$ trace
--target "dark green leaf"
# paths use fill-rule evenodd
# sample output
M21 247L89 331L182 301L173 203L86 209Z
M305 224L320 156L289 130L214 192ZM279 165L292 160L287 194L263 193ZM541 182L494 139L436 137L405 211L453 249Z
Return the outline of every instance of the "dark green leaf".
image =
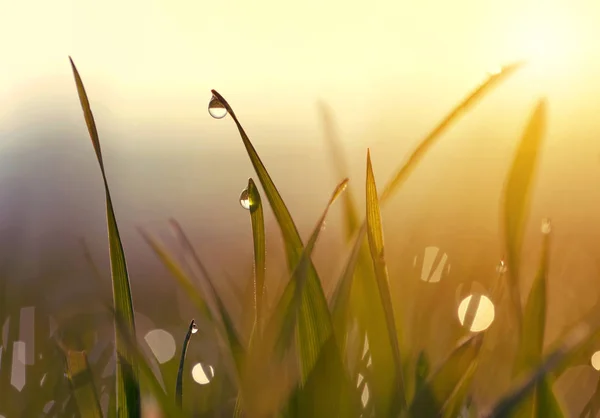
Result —
M118 229L103 162L99 138L89 101L81 78L71 58L69 58L72 68L81 105L88 130L99 164L105 188L107 211L108 232L114 304L117 315L122 319L130 332L135 333L134 311L125 257ZM131 368L131 359L125 357L117 365L116 377L117 381L117 406L123 412L120 418L137 417L141 414L140 393L137 381L135 368ZM117 349L122 344L117 337ZM124 368L130 369L130 372L125 373Z

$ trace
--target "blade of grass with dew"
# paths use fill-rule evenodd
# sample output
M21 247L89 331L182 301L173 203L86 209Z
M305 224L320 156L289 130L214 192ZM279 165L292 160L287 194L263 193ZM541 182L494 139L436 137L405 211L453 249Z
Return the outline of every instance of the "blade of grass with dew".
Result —
M266 264L266 241L264 217L260 195L254 181L250 178L248 182L248 192L249 206L252 228L254 251L254 281L255 303L255 330L260 335L262 331L263 318L264 308L263 304L264 298L265 274Z
M409 409L410 416L415 418L424 417L442 416L444 410L450 403L461 404L464 399L457 399L457 389L470 385L481 347L482 335L478 334L467 339L458 345L448 357L427 380L420 390L416 392ZM462 391L462 396L466 396L466 391ZM461 384L456 385L457 381Z
M397 394L400 404L400 408L406 407L406 397L399 339L403 338L398 336L398 331L391 297L387 267L384 254L384 245L383 230L376 185L369 151L367 151L366 197L367 229L368 241L378 287L381 305L383 306L388 333L389 341L392 347L392 351L396 374Z
M519 284L520 255L525 228L528 215L535 172L538 164L540 151L545 133L547 107L546 102L543 98L538 103L530 119L519 144L509 173L505 184L503 208L505 243L506 241L508 273L507 273L509 292L518 327L521 331L523 320Z
M344 156L344 152L336 130L331 108L322 102L318 104L325 135L325 141L329 149L332 161L338 177L343 178L348 177L349 170L347 162ZM343 201L346 238L349 242L352 238L354 233L358 227L358 212L356 202L351 190L347 190L343 197Z
M104 166L99 138L89 101L81 78L72 59L69 57L76 84L78 94L88 130L97 158L100 168L105 189L110 259L114 304L118 316L122 318L131 332L135 333L134 311L125 257L115 216ZM117 382L117 398L118 408L123 411L123 418L139 416L141 412L140 393L135 369L131 367L131 360L127 357L120 359L125 363L117 362L116 378ZM117 337L116 342L118 347L121 343Z
M513 371L513 376L524 372L531 371L538 367L542 359L547 313L547 286L549 239L549 232L543 234L542 253L539 268L523 311L523 327ZM538 383L536 387L518 406L511 416L515 418L522 417L539 416L542 410L552 415L541 414L543 416L556 416L560 409L558 402L553 394L550 381L551 376L546 376Z
M70 350L66 352L68 376L73 392L77 402L80 414L82 418L102 418L102 413L93 379L92 373L88 363L87 357L84 351L76 351Z
M176 401L179 407L182 408L183 384L183 377L185 362L187 351L192 334L197 331L196 322L192 319L190 323L186 334L183 342L181 356L178 371L176 383L176 388L175 392L176 396Z
M321 282L311 260L307 270L306 289L306 296L302 305L298 324L299 332L298 342L302 365L302 377L304 381L317 361L318 355L321 348L325 343L332 332L332 326L331 319ZM226 109L233 119L237 127L252 164L279 225L281 230L286 251L288 266L290 274L299 263L304 247L296 226L282 198L250 140L228 102L216 91L212 89L212 94Z

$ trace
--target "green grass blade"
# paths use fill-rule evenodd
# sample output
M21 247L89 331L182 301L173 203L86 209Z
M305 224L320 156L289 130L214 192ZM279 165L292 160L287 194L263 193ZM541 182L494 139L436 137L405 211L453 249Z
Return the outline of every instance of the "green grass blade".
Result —
M278 333L278 340L277 347L279 352L283 353L289 345L296 325L296 320L301 310L302 304L306 302L307 295L303 291L313 250L325 223L326 217L331 206L347 187L348 179L345 179L337 185L328 202L311 235L303 252L299 262L295 268L275 311L274 318L277 320L281 319L281 328ZM314 350L316 348L308 348L304 351ZM304 370L306 377L310 370ZM303 338L301 333L298 338ZM302 341L298 342L302 345Z
M522 61L504 66L500 71L489 76L487 80L480 85L474 90L447 115L419 144L406 161L397 171L390 182L386 186L380 196L381 203L388 200L391 196L403 183L414 170L418 164L443 133L445 133L449 128L457 119L465 114L480 100L502 82L525 65Z
M250 207L250 214L252 226L254 250L254 281L255 303L255 328L260 335L263 322L264 302L265 273L266 265L266 244L265 227L262 203L259 192L253 180L250 178L248 182L248 195Z
M300 339L302 343L299 347L303 363L302 367L304 379L317 361L319 351L326 342L332 330L331 319L321 282L312 261L310 261L307 274L306 287L301 308L301 314L298 322ZM282 198L255 149L231 107L223 97L216 91L212 90L213 96L222 103L235 122L246 150L281 230L285 246L288 266L291 273L300 261L304 247L296 226Z
M176 401L179 407L182 408L183 382L183 377L185 361L187 351L191 337L193 333L197 332L197 327L195 322L192 318L182 346L182 351L179 366L176 383L176 388L175 392L176 396Z
M549 256L550 226L549 221L544 221L542 229L544 229L540 265L523 312L523 328L514 368L514 375L535 369L541 364L544 344L544 334L546 323L547 295L547 281ZM547 376L537 384L534 391L527 396L516 409L511 417L530 417L533 413L537 416L559 417L563 416L560 406L552 390L551 376Z
M564 364L569 362L578 351L587 346L596 338L600 337L600 328L596 325L592 326L588 321L585 321L572 329L564 338L561 344L548 355L545 358L539 367L523 379L517 382L509 392L497 402L493 408L483 416L487 418L501 418L510 417L517 412L520 406L543 381L549 377L553 370L564 367Z
M535 172L538 164L540 151L545 132L547 107L545 100L540 100L537 105L528 123L517 150L505 185L503 210L505 239L507 251L508 279L509 293L519 328L520 330L523 322L519 284L520 255L525 227L528 215Z
M82 418L102 418L102 413L95 386L92 373L85 352L81 351L74 351L70 350L66 353L68 376Z
M398 334L389 286L389 278L384 253L384 249L383 230L376 185L371 162L370 153L368 150L367 156L366 193L367 235L381 302L384 310L389 340L392 347L397 383L397 394L403 408L406 404L406 398L400 349Z
M544 234L543 237L541 258L539 268L531 289L525 306L523 312L523 328L519 345L513 374L516 375L525 371L531 370L538 366L542 359L546 322L547 300L547 286L549 239L549 234Z
M110 259L114 303L117 315L123 319L130 332L135 333L134 312L129 280L124 253L117 225L104 167L99 138L89 101L81 78L71 58L69 56L81 105L88 130L99 164L105 188ZM117 363L116 377L117 381L117 403L119 408L123 410L123 418L139 416L141 411L139 387L137 383L136 371L129 366L131 362L129 358L123 357L125 364ZM118 348L121 343L117 337L116 342Z
M461 404L464 399L459 399L459 395L463 397L468 393L463 389L469 386L475 370L483 336L479 334L466 340L457 346L449 356L427 380L426 384L416 393L409 410L411 418L440 416L454 405Z
M168 254L167 250L145 231L140 228L138 230L146 242L170 272L198 310L202 314L209 319L212 320L212 315L210 311L203 295L195 286L187 274L175 260Z
M347 177L349 172L347 161L344 157L344 152L336 130L331 109L324 103L319 103L319 109L321 114L321 118L325 134L325 141L329 149L332 160L338 177L343 178ZM357 207L356 202L351 190L347 190L343 197L343 201L345 225L345 231L347 240L351 240L359 224Z

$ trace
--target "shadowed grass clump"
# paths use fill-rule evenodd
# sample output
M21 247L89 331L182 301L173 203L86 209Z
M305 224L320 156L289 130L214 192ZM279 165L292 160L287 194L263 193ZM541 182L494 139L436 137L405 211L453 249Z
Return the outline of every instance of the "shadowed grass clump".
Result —
M228 309L210 273L177 221L169 221L183 256L177 258L147 232L140 230L144 239L192 302L199 318L215 332L223 374L211 383L213 390L200 400L185 395L184 376L188 369L186 359L192 335L199 329L192 319L182 345L174 391L164 386L165 376L153 368L136 338L130 285L92 111L80 76L71 60L79 97L105 187L114 306L107 307L115 327L117 364L115 378L98 386L85 349L73 349L60 342L70 386L60 411L51 409L45 416L78 416L94 418L103 416L98 394L111 393L107 417L141 417L141 394L152 396L165 417L211 416L261 417L436 417L453 418L468 416L501 417L564 417L562 406L552 390L555 379L572 365L577 365L600 335L595 311L545 349L544 341L547 318L547 277L550 264L551 226L548 220L542 224L542 251L537 274L524 306L521 301L520 253L545 132L547 105L543 99L538 103L519 142L506 181L503 198L504 243L507 253L508 275L500 274L496 289L489 293L499 311L509 309L512 315L496 315L495 331L519 334L510 369L511 386L491 404L480 405L475 402L475 375L495 372L482 369L485 341L490 329L477 333L463 332L441 361L432 360L429 346L424 349L410 339L424 324L405 320L406 309L392 298L384 241L384 225L380 209L403 184L449 127L499 84L518 70L523 64L512 64L490 77L463 100L418 145L379 194L370 152L367 151L365 192L366 216L361 222L356 204L359 200L347 190L347 166L334 127L332 114L325 106L321 107L327 142L339 177L344 179L336 186L305 246L287 206L231 105L214 89L209 107L219 110L218 119L229 115L235 124L256 174L257 183L251 178L243 195L243 205L249 212L253 243L254 265L252 281L246 284L255 292L251 311L241 313L254 319L249 338L239 331L239 320ZM330 207L342 195L345 236L352 245L332 294L327 298L312 259ZM275 218L283 240L287 262L286 283L282 293L270 309L265 292L266 240L264 214L267 202ZM0 393L9 393L4 363L0 375ZM0 324L9 314L10 306L0 303ZM591 399L582 412L597 412L599 404ZM469 330L475 315L468 307L465 322ZM15 331L10 327L8 339L16 339ZM5 298L5 290L0 286L0 298Z

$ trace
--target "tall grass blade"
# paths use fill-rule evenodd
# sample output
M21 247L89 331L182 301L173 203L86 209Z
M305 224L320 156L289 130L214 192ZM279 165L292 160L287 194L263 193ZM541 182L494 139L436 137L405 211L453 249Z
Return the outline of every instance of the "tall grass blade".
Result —
M81 351L76 351L68 350L66 355L68 375L75 398L82 418L102 418L102 413L95 386L92 373L85 352Z
M335 126L334 119L331 108L322 102L318 104L325 135L325 141L329 150L336 172L336 175L340 178L344 178L348 176L349 171L347 162L344 156L344 151L342 146ZM359 224L357 207L356 202L351 190L347 190L343 197L343 201L345 225L345 231L347 240L351 240Z
M519 284L520 255L525 227L528 215L535 172L538 164L540 151L545 133L547 106L545 100L540 100L537 105L530 119L516 151L514 160L505 185L503 210L504 222L504 230L507 250L508 280L509 293L519 329L521 330L523 320Z
M317 361L320 349L324 345L332 331L331 319L321 282L314 266L310 260L307 273L306 290L301 308L301 312L298 323L299 333L298 343L302 362L303 381ZM233 119L237 127L244 145L281 230L285 246L288 266L291 273L299 263L304 247L296 226L282 198L250 140L228 102L216 91L212 90L213 95L226 109Z
M539 268L528 297L523 313L523 324L522 333L518 348L513 375L533 370L538 367L542 360L546 322L547 300L547 283L549 256L550 234L550 225L545 220L541 228L549 228L543 235L542 250ZM552 391L552 376L546 376L538 384L533 392L522 401L512 416L517 417L528 417L535 413L539 416L563 416L560 406Z
M179 365L176 383L176 388L175 392L177 405L181 408L182 406L183 384L183 377L185 361L187 351L192 334L197 331L197 327L195 321L192 319L189 325L187 333L186 333L182 347L182 351Z
M253 235L254 253L254 283L255 305L255 329L260 336L262 330L264 308L266 256L266 244L265 227L262 203L259 192L253 180L250 178L248 182L248 194Z
M128 330L134 334L135 328L134 313L131 292L125 257L118 229L105 171L99 138L89 101L81 78L72 59L69 57L76 84L78 94L91 140L96 154L105 188L110 259L114 304L117 315L122 318ZM141 411L140 398L140 392L135 369L131 367L131 358L123 357L117 364L116 376L117 382L117 401L118 407L122 412L122 418L138 417ZM116 338L117 350L123 344Z
M370 153L368 150L367 156L366 193L367 232L369 245L379 292L380 300L384 310L389 339L392 349L397 382L397 396L399 399L402 407L406 407L406 397L401 358L399 339L389 286L389 280L386 262L384 252L384 247L383 230L376 185L371 162Z

